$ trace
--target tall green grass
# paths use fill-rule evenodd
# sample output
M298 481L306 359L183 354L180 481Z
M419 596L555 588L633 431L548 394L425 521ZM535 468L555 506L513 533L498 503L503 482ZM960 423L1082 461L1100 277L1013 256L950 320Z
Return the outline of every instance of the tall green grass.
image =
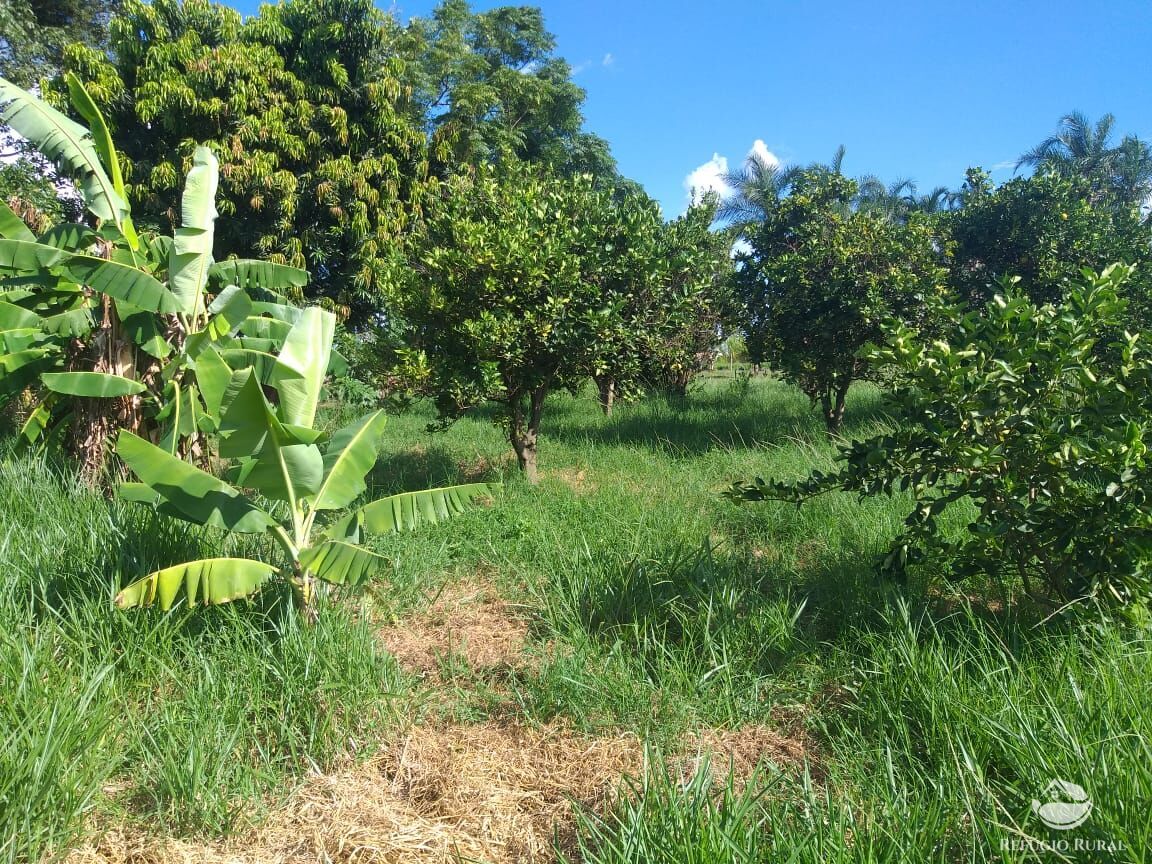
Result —
M110 605L116 586L146 570L222 547L219 536L94 497L42 462L8 459L0 467L0 672L5 683L0 719L12 730L0 752L0 861L35 861L102 819L130 819L161 832L220 835L240 829L304 772L371 750L397 717L455 700L459 718L514 717L530 723L560 718L586 732L627 729L643 735L654 754L667 753L694 728L765 724L804 738L811 758L807 768L764 765L760 783L715 792L655 770L630 782L616 811L582 817L575 855L586 862L743 861L845 862L1061 860L1027 845L1075 838L1124 848L1065 856L1070 860L1148 860L1152 841L1152 705L1145 697L1151 676L1149 634L1090 617L1049 619L1011 601L1011 586L972 584L950 587L943 573L923 572L901 587L877 579L872 564L906 516L905 501L829 495L805 505L734 506L718 495L729 482L753 476L796 477L831 465L835 450L804 398L777 381L713 381L685 400L648 399L603 418L591 397L555 396L545 414L539 489L521 482L500 429L483 412L440 434L425 431L433 416L423 406L390 422L372 483L377 494L478 479L505 481L495 506L421 532L378 540L376 548L392 562L391 575L359 598L334 598L315 627L301 626L276 597L197 613L116 612ZM533 663L494 672L454 668L450 690L438 693L405 677L375 643L374 621L400 619L449 581L492 579L530 621ZM1086 787L1096 806L1087 824L1066 836L1043 828L1029 806L1057 776ZM868 435L888 425L874 389L854 391L844 434Z
M185 559L219 543L219 538L167 519L105 501L43 462L5 459L0 465L0 497L5 503L0 529L0 675L4 682L0 711L5 733L0 744L0 862L31 862L67 847L103 809L161 831L223 835L258 817L270 794L282 793L294 777L372 747L372 738L399 716L407 685L392 660L377 647L371 626L353 606L333 605L315 627L302 626L277 597L263 597L260 605L239 605L203 611L122 613L110 601L120 582L151 568Z

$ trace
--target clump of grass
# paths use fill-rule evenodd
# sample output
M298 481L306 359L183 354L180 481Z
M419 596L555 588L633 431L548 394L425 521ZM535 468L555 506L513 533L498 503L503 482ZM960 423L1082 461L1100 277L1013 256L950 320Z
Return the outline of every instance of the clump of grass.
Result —
M69 845L98 808L162 832L224 834L258 817L270 795L284 794L294 778L373 749L371 739L395 723L408 681L376 641L373 628L353 604L334 604L314 627L302 626L273 593L258 602L196 611L123 613L110 602L120 583L148 568L174 563L220 545L210 532L102 499L40 460L0 462L0 498L7 503L0 522L0 669L6 683L0 713L6 732L0 752L0 861L34 861Z
M707 761L686 781L670 772L662 759L653 754L646 761L646 769L639 780L629 784L616 807L604 817L585 811L578 816L574 856L560 853L562 861L594 864L749 864L769 860L766 824L767 815L760 802L766 790L763 775L756 775L739 791L731 779L716 791Z

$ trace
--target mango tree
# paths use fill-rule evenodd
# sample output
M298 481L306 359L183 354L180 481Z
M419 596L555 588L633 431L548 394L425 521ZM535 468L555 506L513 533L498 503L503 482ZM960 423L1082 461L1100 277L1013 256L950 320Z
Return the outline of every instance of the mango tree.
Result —
M473 484L392 495L343 513L368 488L365 479L374 464L385 417L379 410L328 436L314 427L317 406L330 355L335 322L333 314L313 306L302 311L279 352L232 373L221 396L219 455L231 463L225 480L213 476L127 430L120 431L116 451L140 481L121 485L123 497L150 504L177 518L238 533L269 535L278 545L283 558L275 563L243 558L211 558L184 563L152 572L121 590L115 602L123 608L156 604L167 610L182 593L190 603L218 604L252 595L271 579L283 579L291 585L299 607L314 616L318 583L356 587L383 567L386 559L360 545L362 537L435 523L463 511L470 502L493 493L489 484Z

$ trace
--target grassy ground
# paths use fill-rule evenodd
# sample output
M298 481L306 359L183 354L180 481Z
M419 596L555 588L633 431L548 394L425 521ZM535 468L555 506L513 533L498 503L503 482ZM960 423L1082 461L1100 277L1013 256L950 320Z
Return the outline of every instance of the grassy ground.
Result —
M114 586L147 570L219 547L220 538L94 497L42 463L5 460L0 470L0 672L6 685L0 701L0 861L32 861L79 843L113 858L95 835L239 844L301 803L291 789L353 786L356 767L391 753L390 783L405 771L404 804L427 821L431 798L467 809L465 768L481 747L533 788L540 814L565 819L567 796L577 801L575 827L557 834L555 855L584 862L1149 860L1152 847L1152 657L1148 635L1092 621L1041 620L990 584L946 589L933 573L901 589L876 581L870 565L902 520L901 502L827 497L806 506L735 507L717 495L730 481L755 475L796 478L834 455L804 398L777 382L757 378L749 385L717 379L681 403L653 398L603 419L591 398L554 397L545 414L541 487L529 489L510 469L510 454L498 429L480 416L433 435L421 410L392 420L372 485L380 493L479 479L506 481L495 506L430 530L381 543L394 565L392 578L358 597L332 601L316 627L301 626L276 598L199 613L117 613L109 607ZM1030 810L1055 777L1085 786L1095 805L1089 820L1074 831L1049 831ZM875 392L862 390L852 399L845 434L865 435L885 424ZM335 860L437 860L427 844L373 856L346 845L325 850ZM493 843L474 855L507 861L554 853ZM576 775L575 761L618 791L606 797ZM729 771L685 770L689 753L731 766ZM434 796L416 782L434 761L443 775ZM428 833L466 824L459 816L421 824ZM543 777L569 777L540 791Z

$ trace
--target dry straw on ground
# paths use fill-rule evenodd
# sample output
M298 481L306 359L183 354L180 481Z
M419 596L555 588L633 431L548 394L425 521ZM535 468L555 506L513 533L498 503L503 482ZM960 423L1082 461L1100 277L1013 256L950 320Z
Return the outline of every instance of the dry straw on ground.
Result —
M491 587L477 582L447 587L425 611L383 628L379 635L383 645L405 669L435 681L439 679L443 665L462 660L472 669L479 671L518 667L525 662L523 650L528 638L528 623Z
M624 778L644 775L645 745L633 734L593 737L578 734L559 722L535 728L517 722L413 726L364 764L309 778L262 826L225 841L194 841L150 836L140 828L113 828L66 858L67 864L318 864L387 862L425 864L471 860L502 864L554 861L554 842L568 846L573 828L573 805L604 813L624 787ZM381 640L403 666L437 684L446 659L464 660L472 670L521 667L526 661L527 622L492 587L479 581L447 588L427 610L381 630ZM802 744L762 725L733 730L701 730L685 738L679 752L667 760L669 771L686 781L707 763L718 788L732 775L733 785L742 789L761 761L796 767L807 758Z
M310 778L263 827L223 843L153 838L136 831L113 830L69 856L66 864L266 864L323 864L341 862L360 864L434 864L470 860L504 864L554 861L554 840L564 847L571 842L573 805L604 813L622 788L622 777L642 775L646 751L635 735L589 738L555 724L535 729L513 724L413 729L372 761L340 772ZM763 726L734 730L704 730L686 740L683 752L669 762L686 781L707 759L717 785L725 783L731 768L735 787L742 788L762 759L784 767L797 767L806 754L800 745Z
M602 811L619 788L620 777L641 771L644 748L635 736L587 738L555 725L533 730L512 725L416 728L373 761L338 773L311 778L261 829L228 842L199 844L111 831L98 843L75 851L68 864L148 864L184 861L188 864L342 862L453 862L463 858L499 863L552 861L552 840L571 825L571 802Z

